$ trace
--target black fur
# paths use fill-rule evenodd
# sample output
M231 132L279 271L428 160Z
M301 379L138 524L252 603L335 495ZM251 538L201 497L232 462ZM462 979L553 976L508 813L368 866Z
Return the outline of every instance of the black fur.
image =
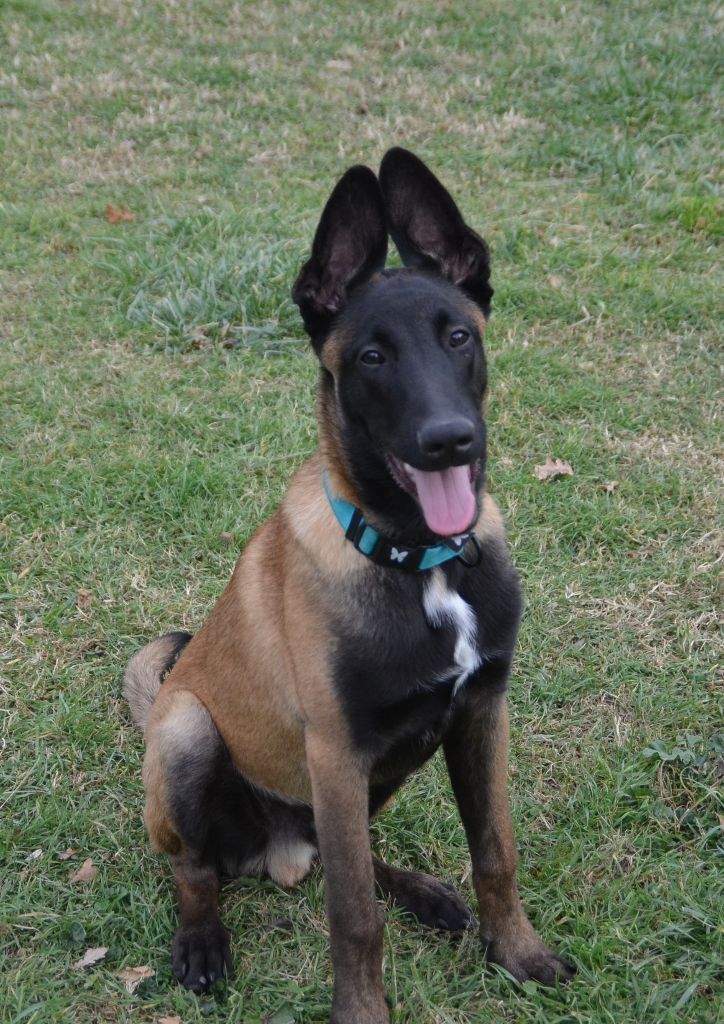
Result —
M380 183L383 195L389 231L405 265L433 271L457 286L478 304L487 318L494 289L489 284L490 271L489 250L486 242L465 223L452 197L422 161L410 152L400 148L393 148L386 153L380 168Z
M420 450L419 433L426 424L464 417L473 427L473 442L464 455L446 460L449 464L477 463L476 486L479 492L483 486L486 454L486 429L480 410L487 382L485 357L472 306L455 287L426 273L402 271L378 278L352 297L337 321L337 330L356 339L346 347L335 385L330 374L323 374L322 389L336 391L343 415L339 426L350 472L364 508L374 513L386 536L410 545L435 543L438 539L428 530L416 501L392 479L387 461L388 453L425 471L442 468L439 459ZM372 346L387 359L382 366L365 367L359 355ZM448 345L448 335L457 327L469 331L470 341L459 349Z
M164 635L163 639L172 639L175 644L175 649L169 658L162 675L162 679L166 677L178 660L185 648L192 638L192 634L185 631L171 631Z
M207 747L201 747L192 755L184 754L170 767L169 777L173 780L169 797L174 822L184 843L198 854L200 862L213 867L220 877L232 878L250 871L250 867L262 857L273 835L277 841L285 835L304 840L316 846L316 837L311 806L282 800L252 784L233 764L224 743L217 734Z
M355 743L372 761L370 804L374 812L413 770L420 766L439 748L458 701L451 701L454 679L443 675L453 663L455 634L451 626L431 627L424 616L422 597L428 574L410 576L379 568L377 585L385 588L386 615L380 616L373 605L365 613L364 594L360 594L359 614L351 622L341 615L335 626L340 638L335 660L335 681ZM455 560L442 568L451 589L457 591L476 613L478 642L485 661L465 684L465 688L482 688L498 692L506 686L516 638L521 606L520 582L505 550L492 542L484 544L480 564L472 569ZM378 670L381 664L386 666L384 674Z

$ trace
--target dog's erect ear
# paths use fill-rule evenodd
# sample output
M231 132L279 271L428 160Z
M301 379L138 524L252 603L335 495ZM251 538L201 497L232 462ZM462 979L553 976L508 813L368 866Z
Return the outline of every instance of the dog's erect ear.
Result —
M476 232L466 225L456 204L448 192L423 162L412 153L402 148L392 148L383 158L380 170L380 180L389 232L405 265L436 271L468 294L488 316L493 291L489 284L490 268L488 245Z
M310 258L303 266L292 289L293 300L298 305L306 327L316 347L320 346L333 319L344 307L351 289L362 283L385 265L388 242L381 191L376 176L368 167L358 165L349 169L337 183L323 211L314 239Z

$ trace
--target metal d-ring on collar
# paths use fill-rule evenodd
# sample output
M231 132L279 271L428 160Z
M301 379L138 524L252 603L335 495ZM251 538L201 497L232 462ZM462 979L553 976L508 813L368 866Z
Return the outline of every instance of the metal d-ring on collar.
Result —
M447 538L437 545L422 545L410 547L397 543L393 544L367 523L360 509L331 492L326 468L323 472L324 489L335 516L345 532L345 536L359 552L377 564L410 572L423 572L458 557L466 567L476 567L480 562L482 553L478 539L470 532L455 537ZM465 551L469 544L472 548L471 552Z

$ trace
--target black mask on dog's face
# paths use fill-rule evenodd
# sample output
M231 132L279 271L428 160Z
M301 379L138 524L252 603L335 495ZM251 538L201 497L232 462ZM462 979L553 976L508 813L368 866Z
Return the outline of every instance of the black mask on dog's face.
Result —
M485 456L485 429L481 408L487 379L482 337L490 305L488 245L466 224L449 194L420 160L402 149L393 149L383 158L379 181L368 167L352 167L340 180L325 206L309 258L292 290L334 396L345 461L363 499L384 507L387 518L403 521L420 535L452 536L466 531L477 517ZM389 230L407 270L384 270Z

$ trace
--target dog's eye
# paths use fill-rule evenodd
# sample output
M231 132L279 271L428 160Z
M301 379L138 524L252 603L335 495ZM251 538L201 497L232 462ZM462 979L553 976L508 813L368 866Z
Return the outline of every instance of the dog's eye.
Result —
M453 347L458 347L464 344L470 336L470 333L464 329L455 329L450 336L450 345Z
M367 365L374 366L379 365L385 362L385 357L377 350L371 349L363 352L360 357L361 361Z

